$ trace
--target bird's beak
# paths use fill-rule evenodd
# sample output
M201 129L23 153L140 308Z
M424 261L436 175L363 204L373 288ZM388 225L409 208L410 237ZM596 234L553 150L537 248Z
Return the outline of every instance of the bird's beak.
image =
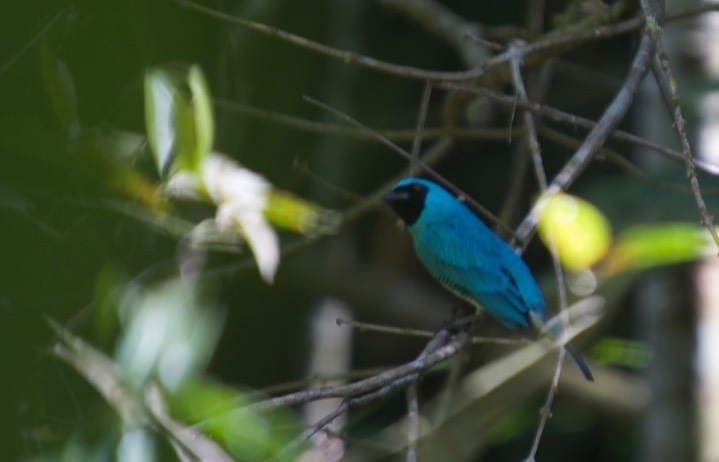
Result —
M381 197L386 202L390 204L410 200L410 193L407 191L402 191L392 190Z

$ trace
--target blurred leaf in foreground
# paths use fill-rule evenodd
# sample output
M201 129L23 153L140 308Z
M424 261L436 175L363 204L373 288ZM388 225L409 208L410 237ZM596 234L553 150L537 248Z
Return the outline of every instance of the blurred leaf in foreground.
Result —
M193 425L220 443L238 460L263 460L287 447L293 439L302 432L303 428L297 416L288 409L283 408L273 411L256 412L249 407L250 401L247 395L225 385L203 378L198 378L186 382L182 388L168 398L174 414L179 418Z
M612 276L622 272L697 260L709 254L712 245L705 229L698 225L686 223L661 224L641 225L626 229L616 237L615 244L599 269L599 273L606 277Z
M52 350L56 356L73 367L109 404L120 417L122 435L116 443L116 460L155 460L159 438L165 438L181 460L210 460L220 462L231 462L235 460L294 460L291 442L304 430L297 418L290 410L258 411L251 409L249 395L200 377L198 368L194 368L192 377L187 377L171 390L158 386L153 376L139 376L147 379L139 386L129 379L146 372L148 365L155 366L159 380L168 382L162 367L173 368L176 364L162 365L161 360L177 361L181 371L190 369L182 353L188 353L183 347L177 348L177 342L170 344L175 350L161 349L145 336L132 352L138 355L137 348L147 348L149 358L137 363L115 362L100 351L54 322L49 322L59 337ZM140 303L162 302L158 298L168 291L177 291L170 282L151 295L139 294ZM71 454L85 454L91 449L82 443L66 447ZM158 345L167 336L155 323L151 325L157 329ZM132 334L122 340L122 346L136 337ZM155 359L159 352L166 354L166 358ZM168 322L168 327L178 326L177 322ZM193 333L189 336L198 339L204 337ZM173 380L178 376L177 371L169 375ZM150 331L142 333L150 337ZM229 457L225 450L236 458Z
M607 365L627 367L634 369L642 369L646 367L652 359L652 350L646 343L624 339L611 337L603 337L591 348L592 356L596 362Z
M167 390L177 390L188 377L203 370L214 350L223 325L224 315L218 308L203 301L200 297L200 288L196 283L175 279L151 288L128 292L120 307L120 319L124 326L123 333L117 344L116 355L126 380L138 388L152 379L157 379Z
M149 383L140 390L128 388L120 365L55 322L50 320L51 325L59 338L52 348L53 354L74 368L108 403L120 417L123 433L117 445L116 456L118 460L137 460L138 454L149 460L156 460L152 453L156 450L154 442L159 435L163 435L175 450L180 460L211 460L219 462L232 462L231 458L213 441L193 429L173 420L168 414L161 391L155 384ZM86 460L81 458L73 460Z
M193 65L186 69L159 67L149 69L145 76L145 115L147 137L160 175L176 169L186 169L197 172L203 158L211 151L214 135L214 124L210 93L203 74L198 65Z
M157 67L148 70L145 77L145 108L147 137L160 174L168 177L164 189L170 198L197 200L213 204L216 208L214 221L198 223L190 234L192 244L212 244L213 237L221 237L223 243L232 243L231 232L237 233L249 244L262 277L268 282L272 282L280 260L279 238L271 225L305 234L334 232L339 225L339 215L277 189L262 176L243 167L225 155L211 151L214 134L214 126L210 92L200 67L195 64L184 70Z
M562 192L543 196L540 200L541 204L538 227L539 236L547 247L554 246L563 265L570 270L577 272L592 266L605 255L611 244L611 230L608 220L598 209L588 202L574 196Z

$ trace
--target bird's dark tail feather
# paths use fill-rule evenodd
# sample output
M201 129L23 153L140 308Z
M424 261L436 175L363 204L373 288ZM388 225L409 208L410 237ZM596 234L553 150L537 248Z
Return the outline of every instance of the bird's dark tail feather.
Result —
M594 382L593 376L590 370L587 365L580 356L575 349L572 344L565 344L564 346L569 356L572 361L582 374L588 381Z

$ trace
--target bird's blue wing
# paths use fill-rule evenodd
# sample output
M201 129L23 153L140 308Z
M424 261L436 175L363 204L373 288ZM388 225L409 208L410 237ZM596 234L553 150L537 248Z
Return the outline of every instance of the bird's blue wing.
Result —
M399 182L390 201L398 214L410 227L418 256L430 273L448 289L472 304L484 308L509 328L527 327L536 318L545 321L552 317L533 276L521 258L466 207L442 187L430 181L416 178L408 178ZM593 380L590 370L570 345L566 345L567 351L587 380Z
M470 226L463 226L462 220L440 226L426 227L414 236L417 254L427 268L445 287L472 304L479 305L508 327L514 329L529 326L528 311L541 311L544 306L544 300L533 277L524 263L503 241L482 224L478 227L475 222Z

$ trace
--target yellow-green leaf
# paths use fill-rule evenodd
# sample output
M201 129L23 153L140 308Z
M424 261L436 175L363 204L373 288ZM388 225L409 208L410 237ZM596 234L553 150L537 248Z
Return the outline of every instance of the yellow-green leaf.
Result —
M573 271L579 271L593 265L605 255L611 245L611 229L608 221L598 209L588 202L577 197L562 193L557 193L542 197L539 201L543 201L539 217L538 230L541 239L547 246L554 245L557 250L560 260L565 267Z
M214 124L213 111L209 89L205 78L199 65L192 65L188 73L187 82L190 88L192 107L192 114L194 123L195 141L194 152L189 160L193 171L198 171L203 158L212 150L214 134Z
M274 189L269 192L267 205L264 212L266 216L275 226L304 234L317 233L331 233L336 232L340 225L341 215L336 212L328 210L289 193Z

